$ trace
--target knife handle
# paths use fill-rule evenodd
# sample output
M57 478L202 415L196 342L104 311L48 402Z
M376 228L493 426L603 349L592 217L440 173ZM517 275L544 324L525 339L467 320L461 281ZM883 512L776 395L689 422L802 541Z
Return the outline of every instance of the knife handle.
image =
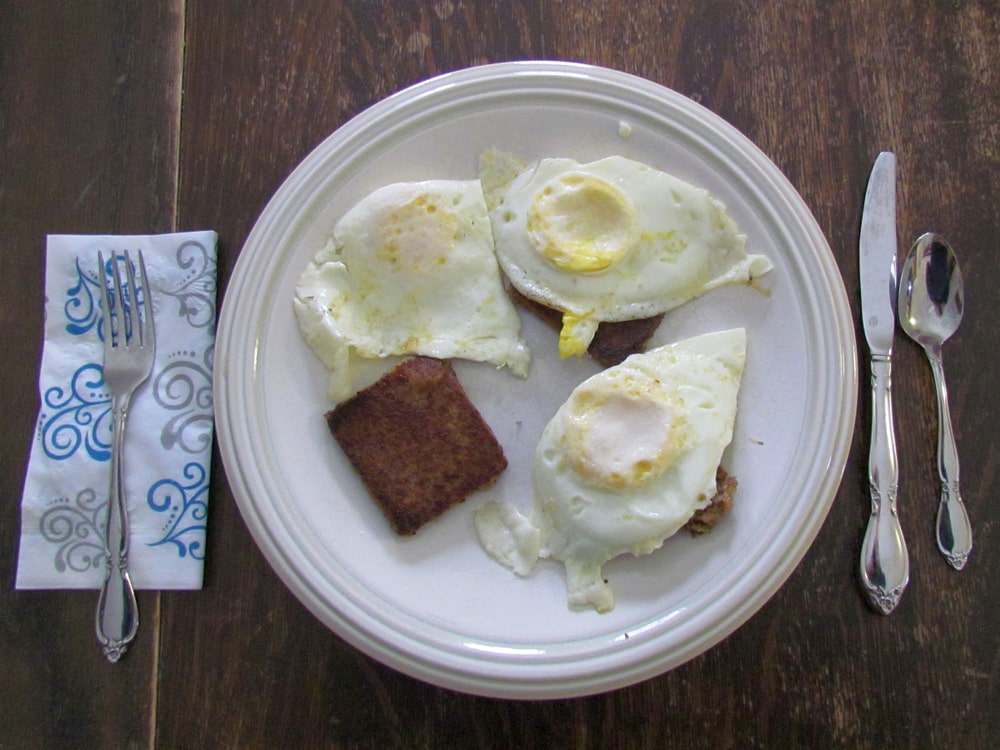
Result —
M889 614L896 606L909 580L909 561L907 548L898 517L896 501L898 484L898 470L894 429L891 386L891 358L887 355L872 355L871 368L872 396L872 430L869 460L869 478L871 497L871 513L862 546L860 565L860 574L863 587L870 603L880 614Z

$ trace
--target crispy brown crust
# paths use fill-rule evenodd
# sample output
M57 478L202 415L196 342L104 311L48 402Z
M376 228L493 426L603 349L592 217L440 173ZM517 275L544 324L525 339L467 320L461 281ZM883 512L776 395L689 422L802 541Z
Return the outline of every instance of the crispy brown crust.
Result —
M693 537L708 533L729 513L733 505L733 496L738 486L738 482L736 478L730 475L720 466L717 470L716 478L717 490L708 506L695 512L695 513L685 526Z
M649 318L615 322L601 322L597 332L588 349L588 354L605 367L609 367L618 364L631 354L644 351L650 337L654 334L663 318L663 313Z
M508 464L501 447L474 405L468 399L450 364L434 358L417 357L404 361L384 377L326 414L328 426L394 530L400 535L410 535L477 490L492 485Z
M603 322L599 324L597 331L588 349L588 354L603 366L608 367L618 364L631 354L643 351L662 320L663 313L649 318L615 322ZM562 315L560 311L542 304L523 295L515 289L510 288L511 297L517 304L531 311L556 330L561 329Z

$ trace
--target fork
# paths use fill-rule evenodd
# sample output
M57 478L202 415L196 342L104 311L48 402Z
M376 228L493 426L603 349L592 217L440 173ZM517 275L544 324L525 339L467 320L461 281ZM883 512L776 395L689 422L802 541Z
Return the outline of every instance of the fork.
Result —
M138 253L139 284L137 288L133 264L127 250L122 257L114 253L106 269L103 253L98 253L99 274L103 312L100 328L104 343L104 380L110 390L112 407L112 445L110 490L105 538L106 571L96 610L95 623L97 638L108 661L113 663L119 660L135 637L139 622L137 601L128 569L129 535L127 500L124 482L123 456L126 425L131 398L134 392L150 375L155 353L155 334L149 286L142 252ZM113 292L109 294L108 275Z

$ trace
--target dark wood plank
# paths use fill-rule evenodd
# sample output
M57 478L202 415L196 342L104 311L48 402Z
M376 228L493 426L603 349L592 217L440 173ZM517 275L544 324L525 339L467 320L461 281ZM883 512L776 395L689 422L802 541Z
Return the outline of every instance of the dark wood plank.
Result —
M935 549L934 392L922 352L900 338L894 371L901 470L901 514L913 561L913 580L897 612L886 619L867 611L853 578L868 508L866 464L870 421L864 341L858 324L862 390L853 447L832 512L803 562L762 611L718 646L666 675L606 695L536 703L475 698L426 685L378 664L332 635L287 591L259 553L242 522L218 460L214 468L206 590L146 596L144 611L162 610L158 656L152 636L140 642L128 664L102 669L88 626L90 595L0 592L0 624L9 655L1 655L0 746L314 747L867 747L992 748L1000 738L1000 581L990 572L1000 564L996 531L1000 506L990 500L997 473L999 393L994 384L1000 349L995 248L1000 246L1000 10L994 2L776 0L770 3L692 2L319 2L223 4L188 0L182 12L132 4L81 6L61 19L24 3L0 6L0 209L4 230L2 318L6 326L34 324L33 335L9 336L12 356L0 363L4 391L27 403L33 396L41 320L18 311L21 304L40 309L42 237L48 231L145 231L212 227L220 233L220 284L224 286L258 213L289 172L327 134L373 102L427 76L485 62L537 58L581 60L635 73L685 93L732 122L774 160L812 208L840 266L853 310L858 313L856 239L867 173L877 152L888 147L900 155L900 248L929 228L946 234L960 254L967 281L967 321L945 352L965 493L976 532L976 548L966 571L951 571ZM4 497L18 497L35 403L12 409L2 441ZM184 22L183 112L178 142L176 57ZM9 502L0 513L2 535L16 540L18 515ZM0 545L0 567L13 580L13 544ZM180 149L176 203L171 163Z
M997 88L996 9L950 3L790 3L751 4L711 3L510 3L493 10L477 4L300 3L221 17L208 3L189 3L180 221L190 225L214 223L224 241L224 275L228 273L257 212L301 157L339 124L374 101L428 75L482 62L537 57L576 59L634 72L673 87L723 115L755 140L800 190L828 236L857 310L855 248L862 196L871 162L879 149L897 149L901 165L901 236L904 243L932 223L969 252L971 298L985 311L995 273L981 244L997 240ZM722 645L667 675L605 696L537 704L479 699L423 685L360 656L325 630L287 593L256 552L220 480L213 509L213 561L209 590L196 597L165 597L164 681L178 688L162 699L160 737L168 747L192 735L213 742L318 746L552 747L773 746L988 746L995 736L997 588L987 571L995 562L986 492L993 475L996 430L988 423L997 398L975 365L975 343L991 339L991 312L977 312L953 348L956 412L972 513L979 522L977 551L968 571L956 575L937 555L930 532L934 503L932 390L918 351L903 344L898 388L905 396L899 417L906 474L904 520L914 557L914 582L897 613L886 619L867 612L853 579L866 513L867 395L862 398L856 441L834 509L808 557L770 604ZM216 707L202 700L212 685L229 699ZM186 663L173 656L192 652L200 657Z
M155 593L139 593L143 625L133 651L117 666L103 660L92 629L97 592L14 592L13 584L20 519L19 500L38 403L36 380L41 351L44 247L46 233L109 233L166 231L173 228L178 126L181 16L178 3L104 2L71 6L24 2L0 4L0 213L3 238L0 313L4 331L4 357L0 358L0 379L5 397L0 488L4 501L0 514L0 565L4 582L0 595L0 747L134 747L150 745L155 691L159 596Z

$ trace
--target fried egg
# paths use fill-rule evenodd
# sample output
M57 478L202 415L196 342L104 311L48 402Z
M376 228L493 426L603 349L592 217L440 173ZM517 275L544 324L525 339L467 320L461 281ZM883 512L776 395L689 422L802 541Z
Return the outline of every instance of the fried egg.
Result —
M488 188L488 201L499 263L514 287L526 297L563 312L559 349L562 357L584 354L600 322L645 318L666 312L710 290L726 284L750 281L773 267L764 255L747 255L745 238L720 202L707 191L634 160L616 155L585 164L566 158L545 158L517 171L511 169L511 159L490 151L481 158L481 179Z
M574 609L590 605L602 613L614 607L614 595L601 570L605 563L620 554L644 555L652 552L687 523L695 511L708 505L716 491L716 471L733 434L738 395L746 356L746 331L741 328L706 334L630 356L626 360L587 379L576 388L544 429L535 453L532 471L533 507L527 516L508 504L489 502L476 512L475 523L480 542L490 555L522 576L529 574L540 557L558 560L565 566L568 602Z
M531 354L519 335L520 320L504 287L494 251L492 234L480 181L432 180L421 182L392 184L374 191L349 210L335 226L331 236L299 278L293 305L302 336L330 371L328 394L336 402L348 397L355 391L351 357L382 358L394 355L419 354L444 359L455 357L507 366L515 375L526 376Z

